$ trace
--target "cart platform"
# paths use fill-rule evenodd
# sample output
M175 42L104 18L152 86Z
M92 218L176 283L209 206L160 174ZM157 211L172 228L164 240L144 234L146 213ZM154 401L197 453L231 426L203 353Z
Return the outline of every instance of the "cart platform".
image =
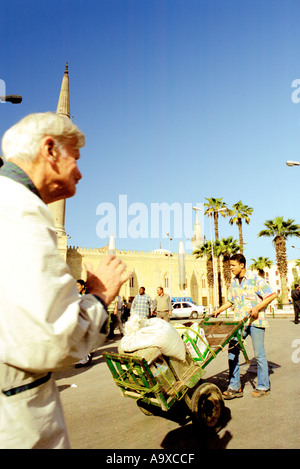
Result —
M188 357L185 362L181 362L177 359L163 356L157 346L130 353L119 354L110 352L104 352L103 355L110 370L114 380L124 397L130 397L143 402L161 407L164 410L168 410L176 401L181 399L187 391L196 385L205 372L195 364Z
M122 395L136 400L138 405L145 413L149 414L148 410L154 407L159 407L164 411L169 411L176 401L183 400L191 413L194 423L200 424L211 429L218 429L224 405L222 394L218 387L211 383L200 383L208 365L234 337L244 354L246 360L249 362L242 338L244 324L248 318L240 321L206 319L198 323L203 329L209 345L209 352L203 361L197 362L187 353L185 362L171 357L163 356L159 348L155 347L146 348L129 353L120 354L109 352L102 352L114 380ZM189 322L175 326L179 334L190 328L193 323Z

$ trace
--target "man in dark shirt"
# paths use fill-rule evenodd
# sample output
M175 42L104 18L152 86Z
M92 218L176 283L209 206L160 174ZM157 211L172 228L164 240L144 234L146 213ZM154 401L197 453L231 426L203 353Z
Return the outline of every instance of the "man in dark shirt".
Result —
M295 324L298 324L299 322L300 304L300 286L297 284L295 284L295 288L292 290L291 295L293 301L294 311L294 320Z

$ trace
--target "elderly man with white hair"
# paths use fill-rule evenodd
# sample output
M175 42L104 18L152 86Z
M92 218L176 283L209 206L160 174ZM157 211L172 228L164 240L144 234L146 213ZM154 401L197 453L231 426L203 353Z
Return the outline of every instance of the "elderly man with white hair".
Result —
M0 281L0 448L69 448L69 442L59 395L52 372L76 362L92 350L99 341L100 330L104 339L108 305L118 293L122 285L129 278L130 273L125 274L125 265L115 257L109 256L95 269L87 265L87 294L79 298L75 280L71 275L67 265L57 250L55 228L47 204L65 198L72 197L76 191L76 185L82 177L77 165L81 149L85 143L85 136L67 117L50 113L30 114L4 133L2 144L2 152L4 163L0 171L0 240L1 258Z

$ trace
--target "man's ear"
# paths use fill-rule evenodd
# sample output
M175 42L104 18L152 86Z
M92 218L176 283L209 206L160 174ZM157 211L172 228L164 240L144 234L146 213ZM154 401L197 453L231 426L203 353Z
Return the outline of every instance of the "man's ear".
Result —
M53 166L56 162L58 154L56 148L54 139L50 136L46 136L42 139L41 144L41 148L43 157L47 159L48 162Z

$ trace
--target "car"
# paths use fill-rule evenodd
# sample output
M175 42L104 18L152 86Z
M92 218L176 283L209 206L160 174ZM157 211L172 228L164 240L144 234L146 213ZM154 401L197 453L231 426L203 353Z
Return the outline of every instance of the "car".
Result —
M206 308L205 307L200 305L196 305L193 303L189 301L183 301L181 302L174 302L172 306L172 316L170 316L174 319L182 319L187 318L196 319L199 317L204 317L204 316L206 312Z

